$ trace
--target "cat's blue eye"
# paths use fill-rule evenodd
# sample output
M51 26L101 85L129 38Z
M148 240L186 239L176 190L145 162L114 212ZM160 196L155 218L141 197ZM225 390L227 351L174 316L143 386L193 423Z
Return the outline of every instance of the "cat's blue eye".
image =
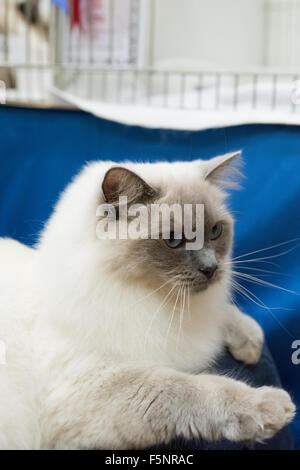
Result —
M213 227L211 231L210 238L211 240L215 240L221 236L223 229L223 225L220 221L213 226Z
M170 238L168 239L163 239L165 243L169 248L174 248L172 249L179 247L182 243L182 239L175 239L174 236L174 232L170 232Z

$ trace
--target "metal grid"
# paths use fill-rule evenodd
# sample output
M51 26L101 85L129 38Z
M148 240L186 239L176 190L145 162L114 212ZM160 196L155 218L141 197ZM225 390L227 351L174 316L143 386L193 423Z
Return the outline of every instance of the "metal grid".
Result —
M123 66L133 67L137 65L138 43L138 25L140 0L102 0L101 4L105 11L105 20L100 31L90 16L86 17L83 25L72 25L71 16L67 14L49 0L0 0L0 66L1 98L5 87L5 97L7 102L50 103L54 99L48 91L59 82L65 84L75 79L85 66L91 65L99 70L106 66ZM125 12L124 18L120 18L120 14ZM39 9L42 5L42 16Z
M57 85L59 89L82 99L109 103L135 105L152 106L175 109L227 111L238 110L246 111L263 109L272 111L281 110L294 113L299 112L300 84L300 75L280 72L268 72L238 71L234 72L220 71L203 71L199 72L165 71L124 68L120 69L108 68L104 69L86 68L60 71L57 74Z
M4 94L4 82L6 101L45 104L57 104L51 92L53 87L83 99L118 104L153 106L176 109L227 111L236 110L283 110L294 113L299 112L300 74L279 71L251 70L218 70L178 71L138 68L139 38L140 0L106 0L106 21L101 32L95 29L90 18L86 18L86 23L83 29L71 27L70 18L49 0L29 0L25 2L8 0L0 0L0 103ZM117 29L120 1L127 2L127 13L123 34ZM43 18L37 22L35 9L38 2L43 2Z
M53 29L54 33L53 38L55 42L54 49L55 53L54 62L60 64L76 64L81 65L90 64L103 65L107 64L112 65L136 65L137 59L138 25L140 0L102 0L97 10L96 5L93 10L88 10L88 14L84 16L80 27L71 24L70 15L65 14L57 8L54 8L55 14ZM93 21L93 16L98 17L104 17L100 25ZM82 0L86 2L89 0Z

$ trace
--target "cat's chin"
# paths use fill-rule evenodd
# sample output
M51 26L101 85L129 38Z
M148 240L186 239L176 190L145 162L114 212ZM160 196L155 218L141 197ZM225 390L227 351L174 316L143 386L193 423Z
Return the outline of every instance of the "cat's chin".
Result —
M214 284L215 284L215 281L203 281L205 282L197 283L193 283L189 286L191 294L198 294L205 291Z
M206 291L210 286L214 285L217 280L218 279L213 279L209 280L204 280L198 281L200 280L195 280L188 282L184 282L182 283L182 287L184 287L188 288L191 294L197 294Z
M192 294L195 294L200 293L208 289L208 287L212 284L208 282L202 282L204 283L193 284L190 286L190 290Z
M212 278L208 280L203 279L199 280L199 279L192 280L188 282L183 282L182 285L187 287L188 288L189 288L191 294L197 294L205 291L211 287L219 283L224 279L221 275L221 273L217 273L217 275Z

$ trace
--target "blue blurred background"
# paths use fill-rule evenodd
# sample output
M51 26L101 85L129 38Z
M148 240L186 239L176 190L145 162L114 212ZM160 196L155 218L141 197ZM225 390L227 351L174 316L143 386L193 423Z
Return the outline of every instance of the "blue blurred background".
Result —
M61 191L86 162L97 159L147 161L207 158L242 148L245 161L245 173L247 177L243 183L243 191L231 193L230 203L236 222L234 256L240 255L294 239L300 236L300 130L298 126L276 125L245 125L201 131L183 131L147 129L110 122L80 111L30 109L0 106L0 235L14 238L30 246L34 244ZM247 282L238 281L256 296L251 300L237 296L237 301L242 309L257 319L264 328L269 345L279 369L283 384L300 406L300 366L292 363L292 342L300 338L300 296L286 291ZM244 270L244 264L240 270L293 291L300 292L300 242L295 241L248 257L274 256L287 251L281 256L264 261L277 263L273 265L260 262L250 263L245 266L277 272L273 274ZM300 416L292 423L296 446L300 449Z

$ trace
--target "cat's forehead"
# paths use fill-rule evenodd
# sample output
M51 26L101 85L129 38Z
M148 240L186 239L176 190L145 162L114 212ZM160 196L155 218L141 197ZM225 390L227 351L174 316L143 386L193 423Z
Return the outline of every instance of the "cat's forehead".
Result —
M169 197L178 198L183 202L190 203L200 202L200 199L213 199L222 202L226 195L215 186L210 184L203 176L203 172L199 161L195 161L183 162L181 161L172 163L166 162L161 162L141 164L129 164L128 167L139 175L149 184L153 187L160 190L161 193Z
M161 184L157 183L162 202L165 202L169 204L177 203L182 205L187 204L204 204L207 210L216 210L224 207L225 194L215 186L204 180L200 177L196 178L192 174L190 177L180 181L170 179Z
M226 210L224 202L227 196L221 189L204 178L199 162L194 162L176 162L172 163L164 162L160 162L152 164L136 164L131 168L138 174L151 186L157 190L159 196L156 202L185 205L186 204L204 204L206 213L218 215Z

